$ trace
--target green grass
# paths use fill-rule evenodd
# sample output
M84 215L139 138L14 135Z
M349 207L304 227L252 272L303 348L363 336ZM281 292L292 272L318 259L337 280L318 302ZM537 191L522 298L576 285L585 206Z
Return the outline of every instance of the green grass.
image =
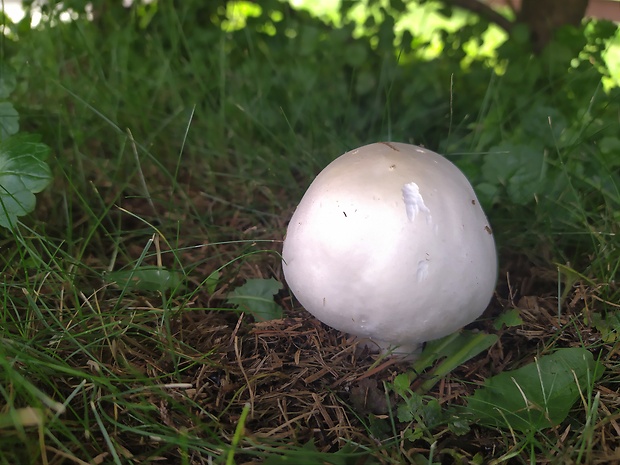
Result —
M620 371L614 357L620 296L617 284L620 188L617 172L617 93L604 94L585 65L566 79L548 69L539 70L548 85L531 84L536 93L506 91L523 79L492 75L484 59L475 61L450 37L438 61L406 50L393 51L393 39L351 40L350 30L333 30L299 12L286 12L267 29L261 16L235 32L222 32L195 6L162 1L151 22L118 9L96 22L80 21L17 31L20 40L3 40L1 57L18 72L19 87L10 98L20 112L22 131L37 132L52 149L53 184L38 197L37 210L13 231L0 230L0 463L226 463L308 463L432 463L461 460L465 463L583 463L610 460L617 446L618 406L615 394ZM421 407L408 422L398 418L399 399L393 386L397 373L410 373L410 366L356 357L345 336L321 326L295 304L286 290L276 300L285 310L284 321L256 323L226 303L228 294L251 278L275 278L282 282L279 253L288 218L313 176L332 159L350 148L389 137L464 156L454 156L484 197L500 246L502 268L496 299L474 328L498 335L500 342L448 375L428 393L446 413L486 379L564 347L587 347L606 368L602 379L587 386L568 418L554 429L527 433L429 419L432 411ZM524 131L518 108L528 108L544 100L572 117L561 137L545 145L551 176L528 203L514 202L531 180L497 182L482 170L487 151L501 141L519 145L539 137ZM497 329L493 324L498 314L517 307L522 324ZM371 394L372 402L360 403L351 392ZM281 39L295 25L295 38ZM425 380L412 378L412 389Z

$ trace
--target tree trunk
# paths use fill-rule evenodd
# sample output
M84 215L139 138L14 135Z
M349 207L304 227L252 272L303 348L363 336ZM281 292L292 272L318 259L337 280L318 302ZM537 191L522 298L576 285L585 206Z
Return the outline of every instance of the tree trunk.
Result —
M589 0L523 0L522 4L517 16L517 21L527 25L530 29L532 44L535 51L539 53L553 37L557 29L565 25L579 26L585 14Z

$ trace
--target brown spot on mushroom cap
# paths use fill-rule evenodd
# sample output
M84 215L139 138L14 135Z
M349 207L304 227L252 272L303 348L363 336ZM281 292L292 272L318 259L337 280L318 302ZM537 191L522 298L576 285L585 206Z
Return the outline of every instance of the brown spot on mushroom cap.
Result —
M395 151L399 152L400 150L390 143L388 142L381 142L381 144L388 146L390 148Z
M476 205L476 203L475 199L472 199L471 202L472 205Z
M491 230L490 226L486 225L484 229L485 229L485 232L486 230L488 234L492 234L492 228Z

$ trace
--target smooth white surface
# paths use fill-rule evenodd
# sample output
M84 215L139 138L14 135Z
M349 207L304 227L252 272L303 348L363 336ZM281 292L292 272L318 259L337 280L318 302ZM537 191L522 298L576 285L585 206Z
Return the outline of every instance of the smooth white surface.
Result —
M321 321L339 330L376 341L382 346L400 346L412 349L419 343L448 335L477 318L485 310L494 290L497 273L497 256L489 224L467 179L451 162L436 153L411 145L396 143L378 143L365 146L342 155L323 170L310 186L291 219L283 247L283 268L287 284L303 306Z

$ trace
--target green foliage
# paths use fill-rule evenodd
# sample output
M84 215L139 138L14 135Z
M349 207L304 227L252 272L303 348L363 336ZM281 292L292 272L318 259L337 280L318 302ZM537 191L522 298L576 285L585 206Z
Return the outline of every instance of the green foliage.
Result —
M222 273L218 270L216 270L209 274L209 275L205 280L204 284L209 294L213 294L216 290L220 280Z
M284 453L274 453L266 457L263 463L267 465L355 465L361 460L367 463L368 455L356 451L354 447L350 446L346 446L334 452L320 452L312 440L296 450L291 450ZM371 459L370 463L374 463Z
M462 411L471 416L473 422L487 426L503 428L525 432L534 432L557 425L564 421L575 402L591 389L593 385L603 374L603 365L594 360L591 352L583 348L557 349L553 354L540 357L534 362L516 370L503 372L486 380L485 385L468 398L467 407Z
M398 397L398 402L395 414L398 421L406 425L401 431L399 435L403 440L413 443L422 441L426 443L430 446L430 454L424 463L432 463L433 450L436 444L432 431L440 426L448 424L452 431L449 414L441 407L437 399L432 396L423 396L411 390L410 385L410 381L408 375L403 373L395 377L393 383L387 383L387 387L395 393ZM423 459L420 455L418 459Z
M496 318L493 325L496 330L500 330L504 325L508 328L515 326L523 325L523 321L520 315L518 309L514 308L504 312Z
M39 136L21 134L0 140L0 226L11 229L15 227L17 218L33 211L36 203L35 194L42 191L50 183L52 178L50 169L46 162L49 151L49 147L39 142Z
M92 4L97 21L58 25L58 41L89 50L97 50L97 54L73 54L70 47L54 53L42 53L46 45L37 43L36 31L23 31L28 43L23 50L33 61L52 68L49 73L32 73L32 68L19 69L33 87L54 95L49 82L63 83L66 78L55 63L62 62L67 70L80 69L83 84L69 80L83 128L70 136L61 128L59 136L78 144L97 136L102 153L112 153L126 124L138 140L146 138L162 151L177 152L170 142L184 137L190 112L195 115L189 135L196 143L184 156L185 164L201 164L208 153L209 172L231 172L271 189L284 188L296 199L314 174L336 156L363 143L388 139L418 143L447 154L467 173L489 214L500 243L526 232L509 219L527 215L529 236L552 236L557 261L599 265L583 259L605 245L582 232L584 228L614 235L617 222L607 220L620 210L618 164L614 142L618 143L618 90L602 85L610 76L603 57L607 41L617 30L607 22L591 22L582 29L564 29L541 56L531 56L527 32L519 29L492 56L473 54L491 26L477 17L454 10L443 10L462 25L455 30L437 30L433 39L414 36L408 28L393 29L400 16L411 6L404 2L366 1L366 16L360 2L342 2L338 24L317 19L305 10L295 9L278 0L259 2L176 2L161 0L148 9L141 1L126 9L117 2L101 1ZM71 8L85 16L85 0L57 3L56 8ZM429 60L427 51L441 43L441 57ZM148 61L130 59L132 55L155 57ZM159 133L158 123L165 120L165 132ZM171 161L164 157L162 163L172 171ZM114 129L102 117L116 121ZM551 245L538 240L540 248ZM88 167L91 159L79 160ZM146 155L159 160L157 153Z
M245 284L235 289L228 297L227 302L252 315L256 321L263 321L282 318L283 313L282 309L278 304L274 302L274 295L278 293L283 287L281 283L272 278L267 279L248 279Z
M458 366L463 364L472 358L491 347L498 340L496 335L463 330L440 339L428 342L425 347L423 352L420 357L413 365L413 372L416 376L429 368L437 361L441 360L433 369L425 373L426 380L421 385L419 391L423 393L429 390L443 377L449 373Z
M545 175L546 167L543 147L534 147L530 145L516 145L504 144L490 149L490 154L486 156L482 166L482 174L484 182L493 187L503 186L512 203L519 205L525 205L531 202L535 197L543 189L546 182Z
M602 340L607 343L612 343L617 341L620 336L620 311L617 310L613 311L609 311L603 314L598 312L592 313L590 317L590 324L600 332Z
M178 287L181 281L178 274L164 268L143 266L128 270L115 271L107 274L107 280L126 290L155 291L162 292L174 289Z
M527 44L517 40L508 41L497 51L501 72L497 77L491 80L485 97L489 103L475 124L470 126L473 131L455 144L447 147L449 151L466 150L484 155L472 158L465 166L470 177L481 186L481 201L487 205L506 205L535 206L540 222L544 216L555 228L560 221L565 225L572 221L575 226L583 222L583 210L589 210L590 202L595 202L610 210L618 209L620 197L603 192L588 199L579 199L578 192L604 182L611 186L619 186L620 180L617 173L609 171L610 165L598 145L610 143L607 150L613 150L613 141L608 139L618 133L618 122L613 116L620 107L620 93L617 88L604 92L601 83L607 72L602 56L605 42L614 32L614 28L596 27L586 34L579 30L567 28L546 48L540 58L527 54ZM576 203L582 204L583 209L574 209Z
M214 364L210 334L188 341L184 317L198 318L218 297L227 264L249 260L233 241L258 233L272 240L281 237L285 218L317 171L345 150L376 140L397 140L421 144L447 154L468 174L486 208L501 246L574 266L580 280L617 283L620 186L619 92L603 58L606 41L617 29L606 22L590 22L580 30L564 30L539 58L529 52L526 31L518 28L499 49L478 55L490 26L479 18L448 9L442 10L451 26L424 36L399 25L399 15L412 7L412 2L367 0L365 16L357 9L363 2L341 1L341 19L323 20L278 0L255 2L164 0L125 8L119 0L56 0L45 3L41 25L31 28L28 19L15 26L4 42L0 80L0 135L11 150L2 150L4 182L17 190L1 196L8 225L34 207L34 195L49 178L44 149L33 136L14 135L20 129L41 133L58 155L53 171L61 176L26 238L17 230L13 243L3 244L2 325L6 414L0 415L0 425L20 433L6 439L19 464L40 453L42 440L71 445L69 450L87 461L124 452L124 438L131 436L154 449L132 460L145 461L158 457L218 459L215 451L250 455L269 448L252 432L262 421L258 394L252 412L241 422L246 394L260 388L260 376L235 385L234 374L225 374L229 396L217 413L180 385L197 381L195 396L218 390L219 375L191 378ZM586 392L599 374L590 359L540 357L538 363L509 373L526 393L531 406L506 378L494 379L471 398L467 411L443 410L428 393L441 377L496 342L495 335L464 332L429 344L414 368L426 377L413 392L416 373L396 376L392 390L398 400L394 418L370 417L370 438L393 436L399 445L419 441L430 452L406 457L415 463L430 463L440 434L465 434L477 420L489 426L535 428L563 421L579 386ZM274 296L282 287L274 280L251 280L228 295L228 302L258 320L282 317ZM279 443L270 453L271 463L351 463L346 453L330 455L302 439L304 445ZM150 268L135 260L136 246L154 231L141 229L148 220L175 236L163 258L165 265ZM609 341L617 340L617 314L593 313L590 323ZM323 429L319 416L303 418L316 438L337 433ZM502 314L495 328L522 324L515 310ZM77 20L63 24L58 16L71 8ZM23 428L38 428L21 448ZM486 463L490 457L458 457L459 461ZM300 439L306 430L291 421L290 430ZM292 419L298 409L292 400L283 406ZM397 463L386 451L374 451L384 462ZM158 312L135 312L146 300ZM66 418L51 402L62 402L70 414ZM393 422L410 422L401 436ZM107 274L111 250L117 271ZM580 381L569 381L568 362ZM220 252L214 241L226 242L227 253ZM184 286L179 285L176 269L183 271ZM124 292L101 285L112 281ZM179 257L191 253L190 266ZM85 6L92 3L92 21Z
M469 429L468 422L461 417L453 415L450 411L442 409L438 401L434 397L425 395L437 382L456 368L487 349L497 341L497 336L464 330L434 341L428 342L419 358L413 363L412 370L406 373L402 373L395 377L393 383L388 383L388 388L398 396L396 415L398 421L409 424L403 434L408 440L413 441L424 438L428 439L429 432L441 425L446 425L454 434L465 434ZM413 391L411 385L419 379L425 380ZM379 429L380 425L374 424L375 429Z
M22 134L17 135L19 128L19 116L17 111L9 101L0 101L0 226L11 229L15 227L17 218L33 211L36 203L35 194L42 191L51 182L52 178L50 169L46 162L50 150L48 146L39 142L40 137L34 135ZM17 85L17 80L14 70L4 62L0 64L0 100L7 99L14 91Z
M443 420L442 411L438 401L432 397L424 397L412 391L409 386L409 377L405 374L400 374L395 379L392 385L393 390L403 401L398 404L397 413L398 420L402 422L409 422L416 421L426 429L431 429L442 423Z
M465 435L473 424L496 428L503 428L532 434L546 428L555 426L565 421L576 400L587 398L597 380L602 376L604 368L602 364L594 360L591 352L582 348L557 349L553 354L537 358L534 362L513 371L506 371L486 380L484 386L467 398L467 405L463 407L450 407L443 409L435 397L423 395L411 389L412 374L401 373L388 386L399 398L395 413L398 421L409 424L402 435L410 441L421 439L429 440L428 432L444 424L455 435ZM423 360L416 365L423 368L430 362ZM414 366L417 374L412 376L426 376ZM439 344L446 347L458 345L444 342ZM455 352L445 348L444 353Z
M0 140L3 140L19 131L19 116L12 103L5 101L0 101ZM0 100L6 100L15 89L17 84L14 70L4 63L0 63Z
M7 102L0 102L0 138L5 139L11 135L16 134L19 130L19 116L17 112L11 103Z

